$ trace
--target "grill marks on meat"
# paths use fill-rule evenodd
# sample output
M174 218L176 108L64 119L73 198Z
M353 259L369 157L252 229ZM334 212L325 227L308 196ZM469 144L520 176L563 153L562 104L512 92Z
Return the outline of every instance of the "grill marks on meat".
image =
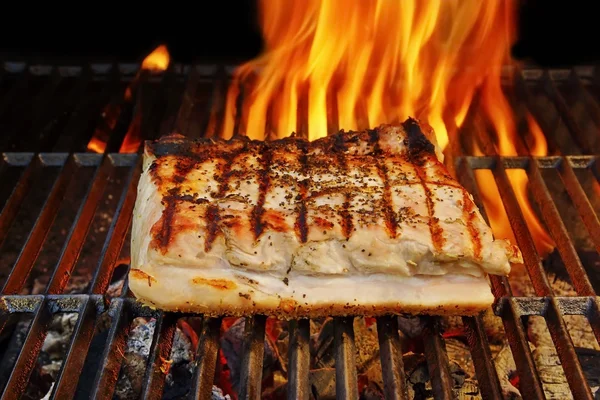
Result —
M307 197L309 179L305 178L299 181L298 184L299 193L294 197L298 202L297 217L294 225L296 234L298 236L301 243L306 243L308 234L306 197ZM298 148L300 149L301 153L299 157L300 167L300 176L307 177L307 147L305 142L298 142Z
M173 219L177 211L178 203L189 200L186 197L179 194L181 188L178 184L168 190L168 195L163 197L163 201L162 202L165 207L162 218L161 217L162 223L159 229L154 231L154 237L153 239L158 248L165 249L168 247L172 233ZM185 181L187 174L197 165L193 159L185 158L180 158L175 164L175 173L172 177L173 182L177 183L181 183ZM155 171L156 167L151 170Z
M424 190L427 209L428 224L432 240L432 242L436 252L440 252L445 242L445 239L443 235L444 231L439 224L439 218L435 216L435 209L432 192L428 185L425 175L420 166L415 165L415 172Z
M266 197L271 178L269 173L271 161L271 151L267 146L262 155L259 176L259 184L258 201L252 213L252 226L255 239L258 239L262 233L264 227L262 219L264 212L265 197Z
M373 130L358 132L343 132L312 142L296 137L267 142L252 141L246 138L214 141L205 139L190 141L179 135L172 135L153 143L147 143L147 152L156 157L150 167L150 172L159 192L164 193L164 210L161 218L152 229L152 245L165 253L173 237L185 228L176 224L173 217L184 208L197 211L187 217L204 219L205 229L204 246L207 253L224 227L242 232L245 228L252 232L255 240L271 231L294 232L300 243L338 237L350 238L357 227L384 226L389 238L397 238L427 223L435 252L441 253L446 242L444 235L447 224L440 220L437 209L449 198L461 197L457 204L462 205L461 219L471 243L475 259L482 259L482 246L476 209L466 190L449 176L435 154L435 147L426 137L417 121L409 119L399 127L383 126ZM169 163L177 163L173 177L164 172Z
M463 217L467 222L467 226L473 246L474 255L477 259L481 258L481 254L482 246L480 235L478 230L474 227L474 222L477 217L474 204L469 195L467 191L463 191Z
M391 238L397 238L397 216L393 209L392 200L392 196L387 169L384 163L380 161L381 150L379 146L379 133L378 129L368 130L370 143L373 145L374 150L373 152L376 158L375 162L378 174L384 185L384 188L382 200L382 209L384 213L386 227Z

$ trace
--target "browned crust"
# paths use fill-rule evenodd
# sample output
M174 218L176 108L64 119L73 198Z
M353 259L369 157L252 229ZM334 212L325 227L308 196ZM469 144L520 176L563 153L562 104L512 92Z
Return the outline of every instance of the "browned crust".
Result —
M298 318L316 318L330 316L349 316L353 315L372 316L409 314L414 315L475 315L489 308L494 300L486 280L464 282L455 287L451 282L444 290L449 297L436 303L432 301L414 302L412 296L402 298L403 293L402 286L409 291L414 290L407 286L397 285L399 297L393 301L373 299L371 303L362 302L357 299L352 299L351 295L342 298L316 301L312 294L304 294L299 298L293 298L282 294L261 292L260 283L253 279L238 275L231 277L212 277L198 276L192 271L179 270L174 273L160 269L155 270L152 274L134 272L130 278L130 288L141 303L166 311L197 313L209 316L244 316L260 314L287 320ZM432 278L432 291L440 284L439 278Z
M170 308L161 307L149 299L138 297L139 302L150 307L170 312L195 313L210 317L222 317L227 316L242 317L250 315L264 315L284 320L291 320L301 318L319 318L331 316L359 316L377 317L387 315L400 315L457 316L475 316L488 309L491 304L483 303L479 304L474 302L470 304L463 305L441 304L434 307L423 307L409 306L400 303L371 305L351 304L304 305L292 299L282 299L277 307L265 307L253 303L250 296L240 293L240 297L246 299L248 303L243 306L233 306L224 303L211 305L210 308L189 304L185 304L178 307Z

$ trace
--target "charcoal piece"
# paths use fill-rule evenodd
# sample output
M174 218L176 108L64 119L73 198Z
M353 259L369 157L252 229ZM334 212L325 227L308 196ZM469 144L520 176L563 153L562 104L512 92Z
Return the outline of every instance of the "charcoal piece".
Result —
M336 398L335 391L335 374L336 376L335 368L324 368L322 369L314 369L309 372L309 384L311 389L312 399L325 400L333 400Z
M43 372L40 364L37 362L30 376L25 392L22 397L23 400L37 400L42 398L51 390L53 383L53 379L50 375Z
M194 365L194 348L191 340L178 326L175 331L170 358L171 365L168 373L166 377L163 396L163 400L179 399L187 395L191 390Z
M174 400L183 398L190 392L193 374L190 361L181 361L176 363L171 364L165 385L162 400Z
M427 320L418 316L398 316L398 325L400 332L410 339L421 338L423 330L427 324Z
M320 328L318 334L312 336L310 342L311 364L311 368L319 369L324 368L330 368L334 366L335 362L335 349L333 344L334 340L334 326L332 318L326 318Z
M360 400L384 400L385 398L382 387L375 382L369 381L360 396Z

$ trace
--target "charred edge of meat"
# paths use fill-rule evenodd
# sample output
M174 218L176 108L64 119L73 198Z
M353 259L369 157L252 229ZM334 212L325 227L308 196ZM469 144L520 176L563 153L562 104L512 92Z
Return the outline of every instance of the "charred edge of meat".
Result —
M147 152L157 157L172 155L192 158L200 162L210 159L216 156L226 157L228 153L236 153L240 147L246 146L251 147L263 145L271 149L286 148L292 144L309 143L306 139L296 135L270 141L253 140L245 136L237 136L230 139L196 138L191 140L179 134L172 134L161 138L156 141L145 141L145 147ZM310 149L321 149L325 152L332 152L336 153L345 151L349 145L366 140L375 145L374 139L379 135L378 128L361 131L347 131L341 130L337 133L310 142ZM409 150L408 156L412 162L421 162L424 154L435 154L435 147L423 132L417 119L409 118L402 125L407 135L405 142ZM379 148L375 146L375 153L380 152ZM206 146L211 144L215 146Z
M379 130L377 129L369 129L367 131L369 135L369 141L374 147L374 153L378 155L381 151L379 144L380 135L379 134Z
M405 140L408 150L408 157L412 164L422 165L426 159L425 155L435 155L435 147L432 142L428 139L422 131L418 121L412 118L409 118L402 124L407 136Z
M268 188L270 184L270 178L269 171L272 155L270 149L265 146L265 150L262 154L261 161L261 168L258 174L259 184L259 189L257 203L252 212L252 226L256 240L258 239L262 233L264 229L262 221L262 217L264 213L264 205Z

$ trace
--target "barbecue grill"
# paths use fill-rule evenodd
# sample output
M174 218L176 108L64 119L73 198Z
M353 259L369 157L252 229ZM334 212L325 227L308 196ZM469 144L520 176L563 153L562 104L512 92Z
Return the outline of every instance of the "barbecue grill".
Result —
M140 65L111 63L64 66L5 62L0 73L0 149L3 155L0 166L0 215L1 271L0 334L9 337L14 320L27 316L31 320L25 336L2 351L3 364L0 368L2 399L19 398L26 390L53 317L61 313L79 314L55 382L51 385L50 398L112 398L120 371L131 322L136 316L156 319L144 380L142 398L161 398L165 382L164 363L170 357L177 320L183 316L139 306L125 285L117 296L108 294L109 287L127 263L129 232L141 164L140 151L120 152L125 138L135 130L146 140L174 131L193 137L219 136L224 128L225 99L233 68L219 65L172 65L161 74L143 73L135 77ZM597 189L600 115L600 71L592 67L563 70L518 69L511 79L515 85L514 105L530 109L546 136L551 157L530 157L527 148L529 133L524 129L518 157L498 157L485 131L478 132L485 156L474 157L465 143L469 125L449 141L448 158L458 179L474 197L487 220L474 175L476 169L491 170L523 257L536 296L514 295L506 278L490 278L496 298L494 313L501 318L516 366L521 396L530 399L546 398L523 321L532 315L544 317L574 399L594 398L563 316L576 314L586 317L596 338L600 342L600 300L596 294L597 283L577 248L563 203L556 201L556 189L568 199L586 229L595 255L600 249L600 227ZM559 296L554 292L507 175L507 169L524 169L541 215L556 245L558 254L577 296ZM380 317L376 322L385 398L402 400L408 396L397 317ZM482 317L462 317L462 323L475 368L479 391L482 398L502 398L502 392ZM260 399L266 316L245 319L239 399ZM352 317L334 319L335 385L337 399L359 399ZM440 318L424 317L423 344L434 398L453 399L452 379ZM221 318L203 318L190 396L210 399L218 359ZM287 398L306 399L313 395L309 381L309 320L290 322ZM95 327L102 316L110 320L102 351L94 350ZM66 291L78 270L88 268L90 278L77 295ZM89 246L95 222L103 212L107 214L105 231ZM87 145L94 136L106 138L104 153L89 152ZM66 194L73 186L82 192L77 207L64 203ZM48 263L42 263L49 246L60 249ZM35 274L48 277L41 287L32 290ZM97 256L81 262L88 247L97 249ZM243 119L237 115L234 131L243 132ZM24 211L30 202L38 204L37 212ZM126 88L137 79L132 95L125 96ZM62 230L62 240L48 245L58 234ZM106 192L117 193L110 201L105 199ZM299 131L307 122L299 121Z

